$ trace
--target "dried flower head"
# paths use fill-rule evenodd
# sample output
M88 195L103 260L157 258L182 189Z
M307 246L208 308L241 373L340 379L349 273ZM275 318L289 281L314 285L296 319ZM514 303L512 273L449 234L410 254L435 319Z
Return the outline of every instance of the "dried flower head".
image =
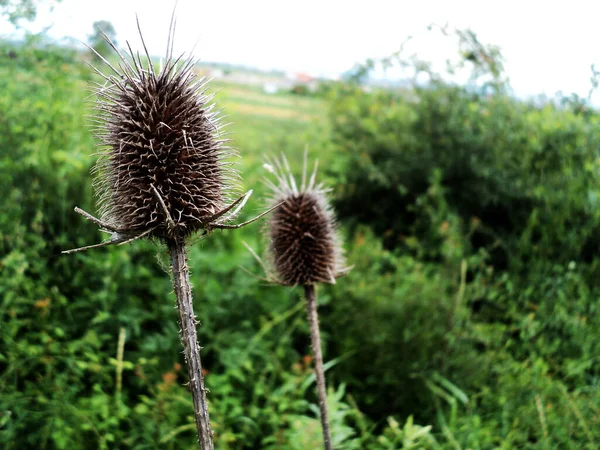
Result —
M284 285L311 285L319 282L334 283L337 278L346 274L349 270L345 265L342 249L333 212L326 198L327 189L320 183L316 184L317 161L307 183L307 162L305 153L302 180L299 190L285 157L265 164L265 168L274 174L277 184L267 181L272 191L272 204L282 204L274 210L268 222L269 260L275 271L275 280Z
M197 78L194 69L195 60L172 57L172 30L171 30L165 63L160 70L156 70L147 51L144 59L130 50L125 56L106 38L121 60L116 67L105 61L113 73L106 75L98 71L105 81L96 88L98 113L95 130L102 144L101 156L95 168L95 183L100 199L101 220L130 232L142 232L150 230L149 236L162 238L187 235L208 225L222 216L215 217L224 207L230 193L235 191L236 171L227 159L235 153L221 136L219 117L206 90L206 80Z
M62 252L70 253L113 244L124 244L146 236L169 242L182 242L191 234L200 229L207 233L215 229L240 228L266 215L269 210L241 224L228 224L240 212L251 194L251 190L226 206L237 190L238 174L229 158L236 154L222 137L219 117L206 90L206 80L197 78L194 72L195 60L173 57L173 42L174 22L172 18L167 48L166 60L160 70L156 70L140 33L145 52L144 59L130 49L127 54L122 54L108 37L104 37L120 59L116 66L97 54L113 73L106 74L94 68L105 81L96 88L98 114L95 118L95 131L101 142L100 157L95 167L95 185L99 198L101 217L97 218L79 208L74 210L112 235L108 241Z

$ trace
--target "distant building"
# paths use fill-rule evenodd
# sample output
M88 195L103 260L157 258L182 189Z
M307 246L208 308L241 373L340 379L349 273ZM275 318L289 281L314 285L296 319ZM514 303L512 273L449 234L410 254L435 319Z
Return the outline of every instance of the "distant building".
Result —
M319 82L318 78L303 72L288 72L284 73L276 71L271 71L267 72L252 68L221 63L205 63L198 65L195 69L197 75L220 80L227 83L255 86L260 87L266 94L275 94L282 91L292 91L313 92L317 90Z
M315 92L318 86L318 79L306 73L300 72L296 72L289 80L291 85L290 88L294 90L303 90L311 92Z
M295 74L295 81L298 83L304 84L308 84L314 81L316 79L308 74L299 72Z

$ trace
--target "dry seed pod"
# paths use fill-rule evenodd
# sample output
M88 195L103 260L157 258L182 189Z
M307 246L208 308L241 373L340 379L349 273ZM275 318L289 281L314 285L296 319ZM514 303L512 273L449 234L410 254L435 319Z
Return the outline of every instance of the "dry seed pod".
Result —
M320 183L316 185L316 174L318 166L316 162L311 177L307 182L307 163L305 154L302 179L300 190L291 172L288 163L283 155L280 161L276 159L265 164L265 168L275 175L277 183L267 182L272 191L272 205L281 204L272 214L268 222L269 254L269 262L273 266L276 281L284 285L311 285L319 282L334 283L337 278L347 273L340 240L338 234L334 215L326 197L327 189Z
M104 37L120 59L116 67L97 54L114 74L107 75L94 68L105 82L96 86L98 115L95 119L95 133L100 140L102 148L98 162L94 168L96 189L99 196L101 219L97 218L79 208L74 208L78 213L99 226L101 230L111 233L110 239L101 243L61 252L70 253L113 244L124 244L143 237L153 237L165 242L183 243L188 236L199 229L209 234L213 229L233 229L240 228L268 214L269 210L241 224L228 224L240 212L251 194L251 190L226 206L236 192L239 175L228 158L236 154L222 137L218 114L213 110L212 97L206 94L206 80L197 78L193 69L196 61L189 59L173 58L172 49L174 26L172 21L164 68L156 71L140 33L145 51L145 61L131 50L124 56L105 34Z
M143 60L132 52L124 56L113 46L121 60L117 67L108 64L114 73L109 75L101 74L106 82L96 88L98 113L95 130L103 145L100 158L95 169L95 183L100 199L101 221L132 233L149 231L151 238L184 237L199 229L206 229L213 220L226 218L215 215L222 211L230 193L236 190L237 173L226 159L235 154L221 137L219 118L206 91L206 80L197 78L193 70L195 61L174 59L170 44L165 63L161 70L156 70L148 53Z
M63 251L69 253L115 244L124 244L143 237L157 238L167 244L171 259L172 278L180 319L180 332L189 378L188 386L192 395L199 446L203 450L214 450L196 328L198 323L194 315L186 249L186 237L200 229L208 233L215 229L240 228L267 214L269 210L241 224L227 224L243 207L252 190L225 206L238 175L226 160L233 152L221 137L217 115L213 111L202 80L197 80L193 70L195 61L172 57L174 16L171 22L166 64L156 72L147 49L145 62L129 48L129 55L121 54L108 37L104 36L120 59L116 67L97 54L114 74L106 75L97 70L105 82L96 88L97 102L96 133L103 145L99 161L95 168L96 176L95 184L100 194L101 218L97 218L79 208L74 210L110 234L110 239L99 244Z
M317 162L307 183L307 155L305 151L302 180L299 190L285 156L264 166L276 176L276 183L268 182L273 194L272 203L279 206L274 210L268 224L269 250L269 260L274 269L275 274L270 276L278 283L291 286L300 285L304 287L308 319L310 327L321 422L325 449L333 450L327 407L326 385L319 327L315 284L319 282L335 283L336 278L346 274L349 270L345 265L340 241L337 231L333 212L326 198L326 190L322 184L316 184Z

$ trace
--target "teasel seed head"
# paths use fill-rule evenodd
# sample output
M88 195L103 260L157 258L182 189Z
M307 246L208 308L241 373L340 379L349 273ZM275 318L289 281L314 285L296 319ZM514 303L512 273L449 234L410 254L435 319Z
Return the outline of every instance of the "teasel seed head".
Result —
M102 148L95 170L95 186L98 194L102 221L128 233L144 233L148 236L161 239L185 237L197 230L210 228L211 222L231 219L240 208L221 215L225 205L237 191L238 174L229 158L237 154L222 136L220 119L206 90L206 80L198 79L194 71L195 60L173 57L173 28L172 24L164 63L159 70L155 68L143 40L145 57L135 54L128 45L129 51L124 55L106 38L121 61L115 66L104 60L112 72L108 75L96 70L105 80L95 88L97 99L96 105L95 130Z
M299 189L284 155L280 160L274 159L265 164L265 168L274 174L276 182L266 181L272 192L271 204L282 204L272 212L268 222L269 256L268 261L274 271L273 278L279 283L285 285L310 285L321 282L334 283L338 277L345 275L349 270L345 265L342 247L333 211L326 197L328 190L321 183L316 184L317 161L309 180L307 181L307 160L305 152L302 181Z

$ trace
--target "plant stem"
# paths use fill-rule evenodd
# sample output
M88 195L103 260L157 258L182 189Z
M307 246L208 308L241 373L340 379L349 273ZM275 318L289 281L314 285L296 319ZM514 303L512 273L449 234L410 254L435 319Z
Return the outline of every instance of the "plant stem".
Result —
M116 360L117 360L116 369L116 380L115 401L117 412L118 418L120 416L122 385L123 360L124 356L124 347L126 335L126 331L124 327L121 327L119 331Z
M189 376L189 388L192 393L199 446L201 450L214 450L213 437L210 423L200 355L200 349L197 338L196 329L197 322L194 315L193 310L191 289L185 244L184 239L173 239L167 243L170 254L174 289L177 299L177 303L180 319L180 335L184 349L185 358Z
M318 318L315 288L314 285L305 285L304 287L307 304L307 310L311 333L312 346L316 376L320 413L325 450L333 450L331 438L331 434L328 419L326 399L326 386L323 365L323 360L321 350L321 343Z

